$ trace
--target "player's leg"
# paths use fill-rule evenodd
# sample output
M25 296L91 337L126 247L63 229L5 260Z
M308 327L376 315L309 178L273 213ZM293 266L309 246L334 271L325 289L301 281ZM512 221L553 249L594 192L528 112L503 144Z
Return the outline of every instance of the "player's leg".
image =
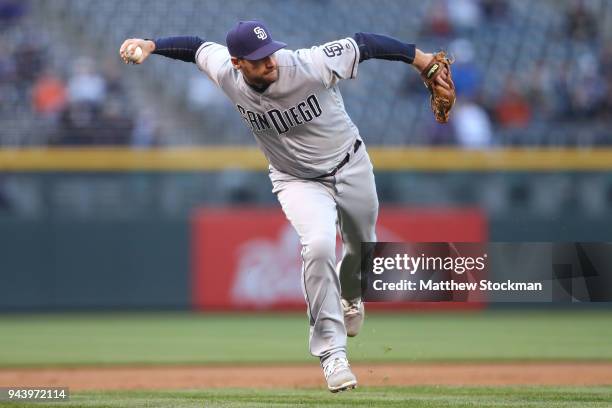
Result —
M272 177L275 192L287 218L298 233L303 248L302 253L303 263L302 280L310 321L310 352L321 359L323 366L328 360L340 357L346 358L346 333L344 325L342 307L340 300L340 283L335 272L336 260L336 229L337 211L331 186L320 182L295 179L286 176L284 181L279 181L273 173Z
M310 352L320 358L328 388L332 393L355 387L358 381L350 369L346 356L346 333L340 296L340 283L335 271L335 252L337 211L332 186L321 182L301 180L279 181L272 176L275 191L287 217L297 231L303 246L302 254L303 260L302 278L310 322Z
M335 198L337 203L340 233L344 244L342 261L339 265L339 270L346 328L349 336L357 335L363 322L364 310L361 301L360 270L361 256L361 242L376 242L375 226L378 214L378 201L373 170L368 153L364 151L354 157L352 161L337 177Z

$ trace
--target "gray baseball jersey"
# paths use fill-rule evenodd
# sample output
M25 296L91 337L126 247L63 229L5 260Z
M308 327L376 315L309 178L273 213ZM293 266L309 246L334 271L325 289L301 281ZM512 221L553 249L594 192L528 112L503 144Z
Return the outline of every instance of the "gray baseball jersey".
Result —
M314 178L327 173L339 164L359 137L359 131L346 112L343 100L337 85L340 79L356 78L359 62L359 48L351 37L307 49L277 51L275 55L278 63L278 79L262 93L258 93L246 84L241 73L232 66L229 53L226 47L213 42L206 42L196 52L196 61L198 66L229 98L253 133L259 146L273 168L297 177Z

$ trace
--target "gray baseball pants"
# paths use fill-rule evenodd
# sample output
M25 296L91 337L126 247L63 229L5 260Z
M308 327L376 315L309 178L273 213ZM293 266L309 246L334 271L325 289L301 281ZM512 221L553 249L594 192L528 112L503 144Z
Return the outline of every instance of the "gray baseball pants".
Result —
M275 193L287 218L296 230L302 245L302 286L307 304L310 323L309 348L312 355L320 358L322 365L330 358L346 357L346 336L341 298L352 299L360 296L360 252L361 242L376 242L375 227L378 211L378 201L372 165L364 144L355 152L350 152L350 160L333 176L317 179L301 179L271 168L270 175ZM338 230L343 243L343 255L337 272L336 245L336 234Z

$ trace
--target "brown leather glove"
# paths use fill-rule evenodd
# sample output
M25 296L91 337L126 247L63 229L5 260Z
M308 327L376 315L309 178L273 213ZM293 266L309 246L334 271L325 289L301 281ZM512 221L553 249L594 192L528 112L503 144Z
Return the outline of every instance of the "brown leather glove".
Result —
M455 102L456 98L455 89L451 74L450 66L454 61L447 56L445 52L441 51L436 53L430 63L421 73L422 80L430 93L430 98L431 108L434 114L436 121L440 123L448 123L450 112ZM449 86L447 88L438 83L435 79L443 73L447 74L444 82Z

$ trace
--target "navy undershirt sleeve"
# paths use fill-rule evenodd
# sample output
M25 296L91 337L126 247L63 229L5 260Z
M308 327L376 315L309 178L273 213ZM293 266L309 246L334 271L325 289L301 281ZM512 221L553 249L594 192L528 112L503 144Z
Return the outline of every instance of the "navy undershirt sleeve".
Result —
M153 40L156 46L153 54L161 55L169 58L181 60L187 62L195 63L196 52L205 41L199 37L195 36L178 36L174 37L166 37Z
M359 47L360 51L360 62L373 58L396 61L401 61L410 64L414 61L416 49L415 45L404 43L394 38L387 36L378 34L358 32L354 35L354 39Z

